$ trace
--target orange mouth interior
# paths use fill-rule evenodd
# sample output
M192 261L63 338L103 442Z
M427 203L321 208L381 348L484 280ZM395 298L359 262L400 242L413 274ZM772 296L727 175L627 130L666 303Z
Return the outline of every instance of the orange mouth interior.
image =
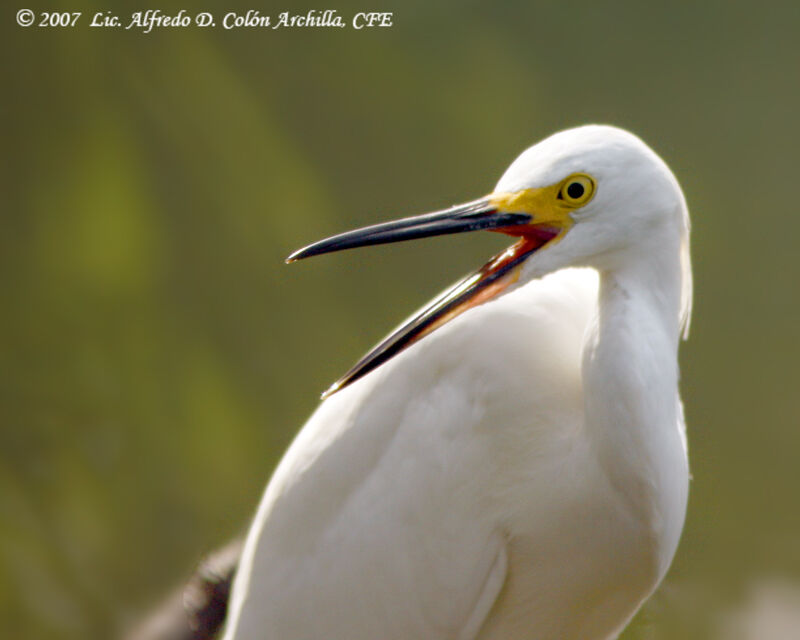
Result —
M493 230L520 238L517 242L493 258L477 271L452 287L375 347L323 394L323 398L327 397L370 372L416 342L466 311L493 299L519 280L522 265L527 257L557 237L564 230L556 227L528 224L502 227Z
M485 279L496 272L504 270L509 264L517 261L521 258L536 251L553 239L560 233L561 229L550 227L531 225L497 228L492 231L521 238L516 243L487 262L478 272L477 283ZM454 307L438 318L418 334L412 342L417 341L466 311L482 304L497 296L519 279L521 264L493 282L480 290L459 305Z

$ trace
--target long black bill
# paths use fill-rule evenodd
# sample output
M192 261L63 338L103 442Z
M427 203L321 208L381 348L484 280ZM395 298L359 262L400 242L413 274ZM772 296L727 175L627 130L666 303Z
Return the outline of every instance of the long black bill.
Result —
M524 214L498 212L487 197L444 210L366 227L333 236L307 246L291 254L285 261L289 263L313 256L358 247L396 242L426 237L521 225L530 222L531 216Z
M488 197L446 210L372 226L340 234L310 245L292 254L286 261L291 262L315 255L351 248L439 235L481 230L495 230L521 236L520 240L504 252L496 256L481 268L446 291L376 346L323 394L323 399L369 373L415 342L467 309L493 297L515 281L516 268L530 255L557 235L558 229L538 228L530 225L531 215L500 212L490 203Z

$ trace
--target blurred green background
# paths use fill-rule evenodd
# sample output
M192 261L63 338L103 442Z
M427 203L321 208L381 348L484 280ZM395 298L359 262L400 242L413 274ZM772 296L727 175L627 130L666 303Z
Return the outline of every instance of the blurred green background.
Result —
M204 553L243 531L274 465L328 384L400 319L506 242L494 234L452 237L339 255L286 267L282 259L293 249L327 234L398 215L421 212L486 193L518 151L556 130L588 122L611 122L637 132L667 160L683 185L692 211L696 299L691 338L681 353L694 481L683 539L669 577L623 638L790 638L800 627L800 483L798 234L800 222L795 201L800 137L800 6L797 2L605 3L585 1L550 2L297 5L295 10L337 8L346 19L361 10L394 10L393 29L160 30L149 33L87 27L93 11L112 9L125 17L139 5L55 2L43 8L85 12L76 29L18 28L15 7L2 10L0 302L0 613L6 638L110 638L185 576ZM241 3L188 10L259 10L270 15L289 8ZM166 2L153 7L173 13L184 6Z

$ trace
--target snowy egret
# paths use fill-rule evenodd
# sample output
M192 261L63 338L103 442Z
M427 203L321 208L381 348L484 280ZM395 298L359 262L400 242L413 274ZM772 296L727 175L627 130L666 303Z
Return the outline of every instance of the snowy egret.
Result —
M427 306L366 356L336 384L293 442L271 479L250 530L234 584L225 638L231 640L282 639L614 639L662 579L674 555L683 525L688 491L688 462L683 412L678 391L677 345L688 324L691 301L688 211L679 185L665 163L636 136L614 127L592 125L560 132L529 148L512 164L489 196L442 211L345 233L306 247L289 260L347 248L484 228L520 237L516 244Z

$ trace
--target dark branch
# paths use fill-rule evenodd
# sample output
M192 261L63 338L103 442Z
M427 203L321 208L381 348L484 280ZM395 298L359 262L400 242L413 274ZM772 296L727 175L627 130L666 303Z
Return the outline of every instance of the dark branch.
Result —
M242 540L236 540L212 554L203 561L185 587L180 588L167 598L161 606L130 633L125 636L125 640L215 640L222 628L226 617L231 585L238 563L242 545Z

